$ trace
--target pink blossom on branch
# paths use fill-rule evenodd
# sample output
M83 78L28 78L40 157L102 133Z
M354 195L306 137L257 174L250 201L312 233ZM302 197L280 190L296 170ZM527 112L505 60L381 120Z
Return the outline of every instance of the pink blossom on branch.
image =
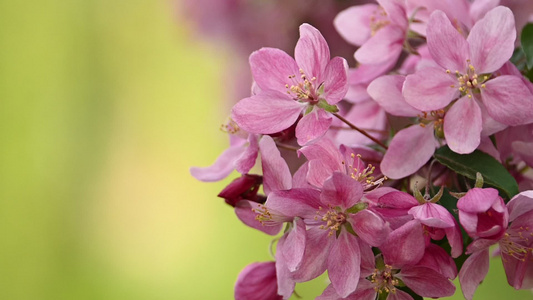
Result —
M347 91L347 63L343 58L337 57L330 59L329 47L320 32L310 25L304 23L300 28L300 37L295 49L295 60L281 50L270 48L263 48L253 53L250 57L250 62L253 78L261 91L257 94L239 101L233 108L232 112L233 118L239 126L248 132L266 134L271 134L279 132L293 125L303 112L303 117L296 126L296 136L299 144L303 145L323 135L328 129L332 121L330 112L337 112L336 104L343 99Z

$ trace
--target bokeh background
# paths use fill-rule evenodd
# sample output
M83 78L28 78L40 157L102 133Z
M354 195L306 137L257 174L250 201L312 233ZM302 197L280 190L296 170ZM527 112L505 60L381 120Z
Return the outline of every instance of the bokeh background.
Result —
M231 78L232 63L236 58L229 45L198 38L198 34L180 12L179 5L171 0L75 0L13 1L1 0L0 8L0 299L233 299L233 283L239 271L251 262L269 260L268 244L271 238L244 226L235 218L233 210L215 196L229 181L214 183L199 183L189 175L189 166L208 166L227 145L227 136L218 129L229 113L227 78ZM516 292L507 286L499 259L492 259L491 271L475 299L533 299L529 291ZM297 292L305 299L313 299L326 284L323 276L313 282L297 286Z

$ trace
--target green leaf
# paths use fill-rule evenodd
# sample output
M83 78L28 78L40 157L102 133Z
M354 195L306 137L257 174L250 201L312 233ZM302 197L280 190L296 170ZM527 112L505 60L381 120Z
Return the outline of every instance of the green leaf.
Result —
M533 23L528 23L522 30L521 39L521 43L523 51L527 59L527 65L529 69L533 69Z
M472 153L463 155L452 152L448 146L444 146L436 150L434 156L439 162L455 172L473 180L476 180L476 173L479 172L483 176L485 185L488 185L498 189L502 197L510 199L519 192L517 183L513 176L495 159L491 156L481 151L477 150Z

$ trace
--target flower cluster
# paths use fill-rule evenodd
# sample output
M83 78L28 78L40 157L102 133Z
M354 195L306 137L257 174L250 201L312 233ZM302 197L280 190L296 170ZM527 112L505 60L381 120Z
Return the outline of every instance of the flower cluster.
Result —
M240 175L219 194L245 225L276 237L274 261L251 264L242 271L235 286L235 299L288 299L294 293L295 285L315 278L327 271L331 283L317 299L412 299L417 296L435 298L454 295L456 288L453 281L458 276L464 297L470 300L489 270L489 247L496 246L503 263L509 284L517 289L533 289L533 181L530 170L533 165L533 84L529 81L532 53L517 40L529 7L515 13L505 1L466 1L378 0L372 3L350 7L338 13L333 23L339 34L349 43L358 47L354 55L359 65L351 69L343 57L331 57L329 45L319 30L306 23L299 27L300 36L295 46L294 57L277 48L261 48L250 55L249 62L254 83L250 95L235 104L223 130L229 134L231 146L208 168L191 168L192 175L201 181L218 181L237 171Z

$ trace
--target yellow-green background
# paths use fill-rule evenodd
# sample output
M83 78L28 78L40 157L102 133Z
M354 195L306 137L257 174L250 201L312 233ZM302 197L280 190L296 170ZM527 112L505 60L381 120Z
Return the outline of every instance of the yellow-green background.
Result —
M225 118L228 106L224 101L224 68L231 65L228 49L198 41L188 25L180 18L171 0L74 0L14 1L1 0L0 9L0 299L231 299L235 279L240 269L251 262L269 259L268 248L269 237L244 226L237 221L231 208L215 197L228 181L208 184L195 181L188 173L189 166L210 164L227 144L226 136L218 130ZM516 293L506 285L499 261L495 259L491 262L495 268L479 291L476 299L532 299L530 291ZM298 291L307 300L318 294L324 283L324 277L316 282L299 287Z

